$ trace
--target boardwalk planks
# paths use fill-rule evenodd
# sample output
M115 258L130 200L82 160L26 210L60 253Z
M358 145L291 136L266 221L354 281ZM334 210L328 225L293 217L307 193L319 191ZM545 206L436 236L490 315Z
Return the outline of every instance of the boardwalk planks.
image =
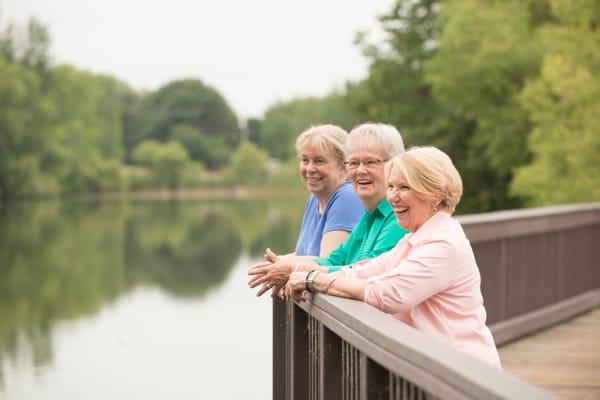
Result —
M566 399L600 399L600 306L580 316L536 334L528 336L499 348L500 356L505 370L536 385L544 388Z

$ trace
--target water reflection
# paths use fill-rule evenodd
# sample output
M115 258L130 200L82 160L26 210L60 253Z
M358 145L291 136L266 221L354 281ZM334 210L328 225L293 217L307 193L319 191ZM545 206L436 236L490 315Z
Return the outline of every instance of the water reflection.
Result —
M8 360L15 364L24 357L30 358L23 365L31 364L36 368L53 364L52 340L53 328L56 322L94 316L104 306L140 286L159 288L170 296L199 299L206 296L225 281L242 254L260 255L267 245L282 253L293 248L298 230L303 200L280 199L218 202L186 201L154 202L114 202L108 203L58 202L14 204L0 208L0 396L2 392L4 369Z
M241 252L241 237L232 222L232 217L223 210L217 210L209 208L199 209L174 202L164 204L158 203L137 207L130 214L126 237L126 262L129 281L136 284L143 283L156 284L177 296L200 296L223 281Z

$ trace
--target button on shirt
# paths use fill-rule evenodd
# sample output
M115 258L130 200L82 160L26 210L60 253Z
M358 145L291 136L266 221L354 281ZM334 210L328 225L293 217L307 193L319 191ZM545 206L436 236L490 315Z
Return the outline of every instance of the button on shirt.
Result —
M333 272L339 270L343 266L355 263L362 260L372 259L381 254L392 249L404 235L409 232L400 227L396 220L391 207L386 199L383 199L372 212L365 211L362 217L349 236L346 241L331 253L328 258L315 258L316 263L328 267L329 272Z
M346 276L367 279L364 301L424 333L449 343L456 348L500 368L500 360L490 331L486 325L486 314L480 287L480 275L471 246L460 224L447 213L438 212L426 221L415 233L407 235L390 251L381 255L367 263L351 268L343 268L342 273Z

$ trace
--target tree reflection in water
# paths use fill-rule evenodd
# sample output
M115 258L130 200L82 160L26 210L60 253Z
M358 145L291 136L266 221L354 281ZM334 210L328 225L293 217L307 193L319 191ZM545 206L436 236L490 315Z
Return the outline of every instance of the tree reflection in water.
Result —
M0 209L0 361L28 357L35 367L52 364L51 336L53 325L58 321L94 315L106 304L141 285L157 286L174 296L201 298L224 282L242 253L260 255L267 245L282 252L292 250L299 227L304 199L225 201L102 202L54 202L9 204ZM0 363L0 388L3 381L2 363ZM25 348L27 355L20 354Z

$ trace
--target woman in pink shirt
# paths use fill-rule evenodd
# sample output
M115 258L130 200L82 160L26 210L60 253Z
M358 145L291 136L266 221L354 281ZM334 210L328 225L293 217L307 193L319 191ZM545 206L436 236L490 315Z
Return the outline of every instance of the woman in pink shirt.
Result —
M459 174L448 156L433 146L412 149L392 159L386 167L388 187L387 197L400 226L410 231L392 250L360 265L344 267L340 272L331 274L316 271L292 273L285 289L286 298L300 299L303 291L319 292L364 301L428 335L435 337L452 345L457 349L500 368L500 360L490 331L486 325L486 314L480 287L480 275L470 243L458 222L451 217L462 194L462 182Z

